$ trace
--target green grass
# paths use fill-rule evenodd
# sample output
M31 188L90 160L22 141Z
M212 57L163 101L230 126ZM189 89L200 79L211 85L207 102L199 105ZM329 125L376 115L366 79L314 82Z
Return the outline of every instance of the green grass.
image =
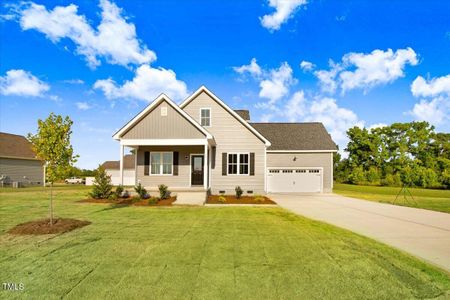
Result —
M408 197L405 200L401 193L396 202L395 199L401 188L397 187L364 186L358 185L343 184L335 183L334 185L333 192L341 195L373 201L392 204L426 209L443 212L450 213L450 190L440 190L416 188L409 188L414 200L407 193Z
M84 197L87 190L80 187L61 187L56 190L55 210L60 217L69 217L92 221L92 225L61 235L33 236L14 236L4 233L10 228L19 223L45 217L47 210L47 194L42 188L24 189L18 191L0 190L0 282L25 283L25 290L21 292L0 291L0 298L81 299L138 299L142 298L191 299L312 299L397 299L449 297L450 279L448 274L404 253L369 239L329 225L294 215L280 208L232 207L221 208L209 207L173 207L167 208L133 207L115 208L102 204L82 204L74 202Z

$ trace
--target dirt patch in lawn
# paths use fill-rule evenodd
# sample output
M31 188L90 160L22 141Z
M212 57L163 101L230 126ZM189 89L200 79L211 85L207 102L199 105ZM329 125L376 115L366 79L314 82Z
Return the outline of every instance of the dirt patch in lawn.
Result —
M8 233L18 235L32 235L55 234L68 232L88 225L92 223L88 221L83 221L74 219L64 218L57 218L53 220L53 225L50 225L50 219L45 219L23 223L16 226L9 230Z
M208 196L206 203L211 204L277 204L269 198L265 196L242 196L238 199L237 200L236 196L230 195L210 195L212 196Z
M149 199L124 198L120 198L115 200L105 199L92 199L94 198L84 199L77 202L82 203L100 203L116 205L129 206L170 206L175 202L177 198L174 196L168 197L170 198L159 200L157 203L153 204L149 204Z

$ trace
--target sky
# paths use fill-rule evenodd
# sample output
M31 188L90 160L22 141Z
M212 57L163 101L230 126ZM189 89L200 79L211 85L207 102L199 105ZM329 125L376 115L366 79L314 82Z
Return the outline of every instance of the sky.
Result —
M307 0L201 1L195 0L130 1L118 0L50 1L22 2L5 0L0 6L0 131L24 135L37 132L37 119L45 119L51 112L69 116L74 122L71 140L76 154L80 155L77 166L83 168L94 168L106 160L119 160L119 143L111 138L113 134L161 93L165 93L178 104L203 84L233 109L250 109L252 122L323 122L340 149L345 149L347 129L354 126L377 127L397 122L424 120L434 125L437 131L450 132L450 1L361 1Z

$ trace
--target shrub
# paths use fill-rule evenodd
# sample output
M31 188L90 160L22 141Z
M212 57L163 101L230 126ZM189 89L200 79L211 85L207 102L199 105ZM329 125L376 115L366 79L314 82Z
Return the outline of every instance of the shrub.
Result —
M383 180L381 181L382 185L389 186L401 186L402 184L401 178L399 174L387 174Z
M141 184L140 182L138 185L134 187L134 188L136 192L139 196L140 199L144 199L148 198L148 195L146 190Z
M434 170L429 168L421 168L421 169L418 175L418 185L423 187L426 188L434 187L438 187L440 186L438 176Z
M254 196L254 200L257 202L263 202L265 201L265 197L261 195L257 194Z
M132 203L133 203L141 201L141 198L138 196L134 196L130 198L131 202Z
M218 201L221 203L225 203L226 202L226 198L223 196L219 196Z
M239 199L240 199L243 193L243 191L240 186L236 186L235 190L236 198Z
M121 185L120 185L116 187L115 194L117 197L121 197L124 190L124 187Z
M371 166L368 171L365 172L365 176L369 184L374 185L379 185L381 177L378 168Z
M113 193L112 190L111 177L107 175L104 169L103 168L99 168L95 177L92 190L89 194L92 198L99 199L108 199L111 195Z
M168 191L168 187L166 185L162 184L158 186L159 191L160 199L166 199L170 197L170 191Z
M450 170L446 169L442 172L441 177L442 182L446 188L450 188Z
M362 184L366 181L365 174L362 167L360 166L353 168L353 169L350 174L348 179L350 183L357 184Z
M115 193L111 193L111 194L108 198L109 200L113 200L113 201L118 199L119 198L117 194Z
M157 197L150 197L148 200L148 204L151 205L156 205L158 202L159 201Z

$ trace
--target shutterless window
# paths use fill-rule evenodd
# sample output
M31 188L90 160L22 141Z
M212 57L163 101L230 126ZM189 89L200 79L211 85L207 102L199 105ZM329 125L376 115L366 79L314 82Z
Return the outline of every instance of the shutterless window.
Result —
M173 152L151 152L150 154L151 174L154 175L170 175L172 174L173 166Z
M228 156L228 174L244 175L248 175L249 173L249 154L245 154L229 153Z
M211 126L211 112L209 108L204 108L200 109L200 117L201 125L207 127Z

